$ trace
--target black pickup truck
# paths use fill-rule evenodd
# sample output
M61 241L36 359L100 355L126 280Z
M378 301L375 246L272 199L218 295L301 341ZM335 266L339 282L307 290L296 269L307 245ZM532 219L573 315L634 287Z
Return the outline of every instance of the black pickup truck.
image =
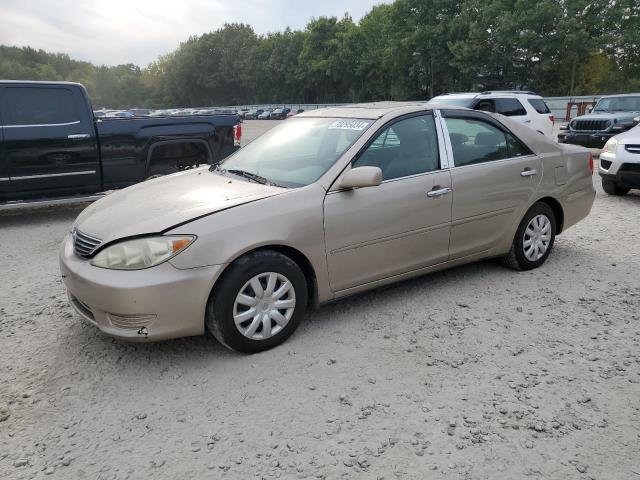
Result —
M95 118L90 100L84 87L78 83L0 81L0 204L56 198L80 197L125 187L152 177L171 173L202 164L215 164L239 148L241 131L239 117L235 115L200 115L176 117Z

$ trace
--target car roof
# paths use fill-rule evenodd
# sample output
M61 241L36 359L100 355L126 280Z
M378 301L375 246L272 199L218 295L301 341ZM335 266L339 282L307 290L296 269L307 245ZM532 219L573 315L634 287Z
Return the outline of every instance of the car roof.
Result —
M297 116L300 117L327 117L348 118L371 119L377 119L388 114L401 114L424 110L433 110L433 106L427 106L425 102L390 102L377 102L327 107L315 110L307 110Z
M605 95L600 98L626 97L639 96L640 96L640 93L627 93L623 94L619 94Z
M541 96L533 92L529 91L505 90L499 91L466 92L455 92L442 94L432 98L431 100L444 97L451 98L492 98L493 96L508 97L529 97L542 98Z

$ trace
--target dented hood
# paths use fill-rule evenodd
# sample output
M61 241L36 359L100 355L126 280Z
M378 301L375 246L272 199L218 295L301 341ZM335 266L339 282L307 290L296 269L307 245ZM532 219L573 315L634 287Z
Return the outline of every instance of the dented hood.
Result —
M147 181L112 193L90 205L79 215L73 227L86 234L101 240L103 244L120 238L162 232L174 226L202 216L239 205L286 192L287 189L247 181L234 177L221 175L205 167Z

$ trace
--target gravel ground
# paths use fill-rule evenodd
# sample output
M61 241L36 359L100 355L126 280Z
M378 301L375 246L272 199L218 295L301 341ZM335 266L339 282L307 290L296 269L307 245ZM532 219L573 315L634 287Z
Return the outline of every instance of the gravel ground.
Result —
M517 273L490 260L412 280L337 302L311 313L291 340L271 351L246 357L226 350L208 336L150 344L127 344L112 340L81 321L68 306L57 266L57 247L80 209L71 207L0 215L0 472L0 478L85 478L96 479L255 478L516 479L640 479L640 193L618 198L605 196L600 187L591 216L559 237L549 261L539 270Z

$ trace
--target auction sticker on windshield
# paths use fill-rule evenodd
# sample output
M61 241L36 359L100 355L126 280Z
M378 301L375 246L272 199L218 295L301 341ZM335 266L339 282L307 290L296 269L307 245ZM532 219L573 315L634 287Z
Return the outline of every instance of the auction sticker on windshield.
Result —
M369 124L369 122L362 121L356 120L340 120L331 124L328 128L330 130L352 130L361 131L365 129Z

